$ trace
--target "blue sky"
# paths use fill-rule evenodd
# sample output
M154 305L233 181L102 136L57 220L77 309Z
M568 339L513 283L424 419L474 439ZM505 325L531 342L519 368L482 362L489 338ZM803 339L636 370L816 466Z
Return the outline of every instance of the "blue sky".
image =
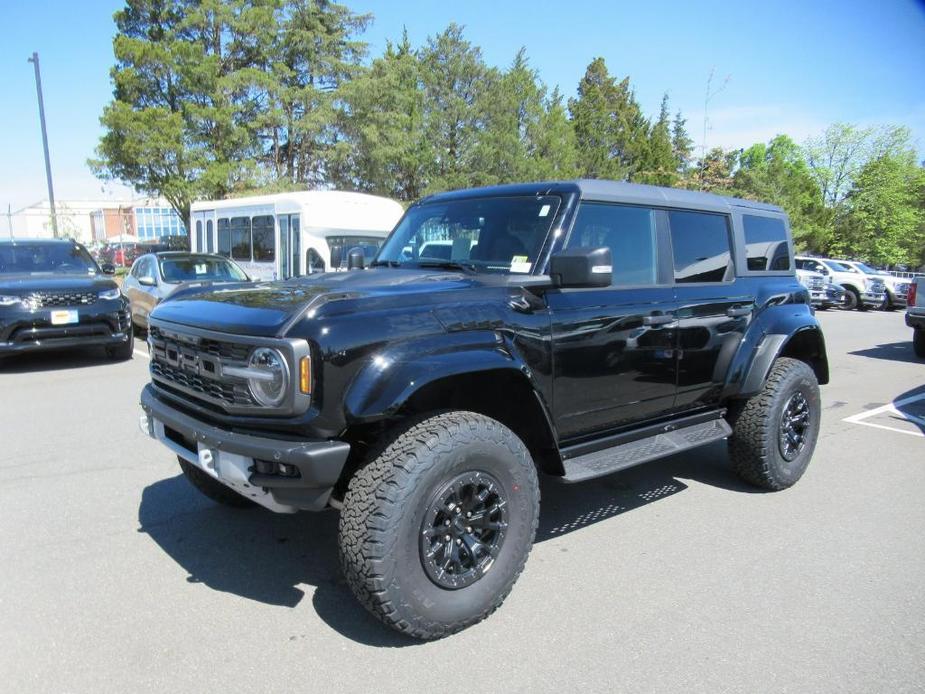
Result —
M365 36L374 57L406 27L415 46L453 21L465 25L468 39L481 47L488 63L505 67L521 45L545 82L571 96L588 63L597 55L605 58L612 74L629 77L646 112L656 112L663 92L668 92L674 109L681 108L698 147L702 138L704 89L712 68L718 85L728 75L726 87L710 101L707 146L744 147L784 131L800 142L837 120L862 124L893 123L911 127L920 153L925 153L925 4L911 0L816 2L638 2L573 0L567 3L516 0L459 2L354 0L345 3L358 12L373 12L376 20ZM123 3L109 0L49 0L39 3L5 3L0 15L5 34L0 49L0 75L4 89L0 121L0 150L5 165L0 172L0 206L16 209L46 196L32 67L26 60L33 50L40 52L56 197L60 199L100 197L101 185L84 166L100 135L98 116L111 96L109 72L112 62L113 13Z

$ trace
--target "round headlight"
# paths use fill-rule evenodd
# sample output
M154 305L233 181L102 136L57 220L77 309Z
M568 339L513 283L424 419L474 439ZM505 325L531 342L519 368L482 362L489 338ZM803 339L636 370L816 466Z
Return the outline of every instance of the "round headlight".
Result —
M253 373L248 379L248 384L252 394L259 404L269 407L275 407L280 405L286 397L289 379L289 372L287 363L281 353L276 350L268 348L257 348L250 356L248 366Z

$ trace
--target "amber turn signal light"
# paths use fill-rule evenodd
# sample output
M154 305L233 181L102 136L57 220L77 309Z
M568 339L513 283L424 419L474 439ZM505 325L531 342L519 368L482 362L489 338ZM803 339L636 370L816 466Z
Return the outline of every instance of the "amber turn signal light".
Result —
M310 357L306 356L301 358L300 363L300 376L299 380L300 386L300 392L304 394L311 394L312 383L311 378L311 361Z

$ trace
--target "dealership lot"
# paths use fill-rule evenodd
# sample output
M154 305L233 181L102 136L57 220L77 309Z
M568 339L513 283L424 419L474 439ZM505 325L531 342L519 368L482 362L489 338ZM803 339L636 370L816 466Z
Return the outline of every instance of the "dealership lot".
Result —
M925 684L925 503L925 364L915 358L901 313L820 312L827 339L833 383L823 388L823 427L814 459L803 481L789 491L767 495L743 486L728 469L724 446L715 446L581 485L544 483L540 531L526 571L504 606L492 619L449 639L423 645L387 631L364 612L341 580L336 555L336 514L277 516L260 510L236 511L214 505L189 486L166 450L137 431L138 394L148 375L143 343L131 362L114 364L92 351L27 357L3 365L0 375L0 665L7 691L101 691L246 690L439 691L462 688L483 691L920 691Z

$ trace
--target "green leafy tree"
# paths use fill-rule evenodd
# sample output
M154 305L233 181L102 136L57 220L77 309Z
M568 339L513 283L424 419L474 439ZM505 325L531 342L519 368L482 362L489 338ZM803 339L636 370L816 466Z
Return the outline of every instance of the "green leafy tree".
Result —
M629 78L617 82L609 73L603 58L596 58L588 67L578 86L578 97L569 101L569 110L576 137L579 170L581 175L593 178L605 178L619 180L628 179L638 170L647 147L647 135L648 125L630 87Z
M677 173L683 178L686 174L690 163L693 150L693 141L686 128L686 120L679 110L675 115L672 125L671 137L672 141L672 150L678 165Z
M343 86L340 91L342 130L344 137L338 145L336 184L411 202L422 196L427 186L433 162L433 148L427 137L421 66L405 32L397 46L389 43L384 54L373 61L368 71Z
M577 145L574 129L569 121L561 93L557 87L545 98L543 110L537 130L532 139L533 147L530 163L530 178L536 180L570 179L579 175Z
M419 53L422 71L422 84L425 100L425 128L427 140L432 145L433 167L427 183L427 192L463 188L471 185L476 164L473 157L481 125L481 117L478 106L488 79L497 79L497 74L486 67L480 49L464 39L460 25L451 24L444 32L428 39L427 44Z
M914 150L891 152L867 162L857 175L845 200L848 210L840 226L840 232L833 246L836 252L863 259L878 264L918 264L923 257L925 213L922 203L922 192L925 187L925 174L915 161Z
M639 182L665 186L674 185L678 179L678 172L680 164L673 147L668 99L668 95L664 94L662 101L658 118L649 130L647 145L641 158L639 170L632 175L632 180Z
M729 152L717 147L710 150L701 158L695 162L687 178L683 180L683 186L692 189L721 194L731 194L733 187L733 174L739 158L739 151L735 150Z

